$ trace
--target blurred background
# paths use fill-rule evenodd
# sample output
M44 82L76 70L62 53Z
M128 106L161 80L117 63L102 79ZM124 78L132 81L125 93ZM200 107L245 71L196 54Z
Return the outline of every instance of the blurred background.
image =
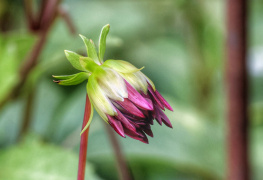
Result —
M82 34L97 43L101 28L106 24L110 24L111 28L107 40L105 59L119 59L128 61L139 67L146 66L142 71L153 80L157 88L173 107L174 112L166 112L173 125L173 129L158 125L152 126L154 137L149 139L149 145L129 138L117 137L134 179L139 180L216 180L225 179L226 169L226 124L225 67L225 19L226 9L224 0L140 0L85 0L69 0L48 2L39 0L0 0L0 180L67 180L76 179L77 174L80 133L83 118L86 92L84 83L78 86L64 87L52 82L52 75L72 74L76 72L65 57L64 50L70 50L85 55L85 47L78 34ZM249 81L250 144L250 155L252 179L259 180L263 177L263 59L263 1L253 0L249 2L249 51L248 56ZM118 179L115 154L107 132L101 118L95 113L90 130L87 160L86 179L95 180L99 179L112 180ZM30 16L31 8L35 19Z

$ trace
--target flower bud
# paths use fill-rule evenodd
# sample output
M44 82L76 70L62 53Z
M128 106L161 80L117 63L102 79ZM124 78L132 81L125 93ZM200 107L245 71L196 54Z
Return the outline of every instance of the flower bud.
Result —
M106 60L103 64L103 57L105 52L106 42L106 37L109 31L109 24L103 27L100 35L98 55L93 41L81 35L80 35L87 49L88 57L84 57L70 51L65 51L66 56L70 63L77 69L82 71L84 71L73 75L65 76L53 76L54 78L61 79L55 82L61 85L74 85L83 82L84 80L88 80L87 86L87 93L91 103L99 114L120 136L124 137L128 136L148 144L148 139L146 135L153 137L153 134L151 128L154 118L161 126L163 122L168 127L172 128L172 125L168 118L164 113L165 108L171 111L173 111L172 107L168 103L155 88L154 83L145 75L140 71L144 68L139 69L127 62L122 60ZM87 124L83 131L87 128L89 124Z

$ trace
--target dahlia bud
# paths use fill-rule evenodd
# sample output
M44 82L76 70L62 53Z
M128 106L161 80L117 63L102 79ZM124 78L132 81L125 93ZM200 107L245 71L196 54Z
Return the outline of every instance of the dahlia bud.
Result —
M77 69L82 71L84 71L73 75L65 76L53 76L54 78L61 79L55 82L61 85L75 85L84 81L84 80L88 80L87 87L87 93L91 103L103 120L107 122L120 136L124 137L128 136L148 144L148 139L146 135L153 137L153 134L151 128L154 118L161 126L163 122L168 127L172 128L172 125L168 118L164 113L165 108L171 111L173 111L172 107L168 103L155 88L153 82L145 75L140 71L144 68L139 69L126 61L118 60L106 60L103 64L103 57L105 52L106 42L106 37L109 31L109 25L105 25L102 29L99 42L99 48L98 55L93 41L88 39L84 36L80 35L86 46L88 57L84 57L70 51L65 51L66 56L70 63ZM86 130L89 125L88 123L82 132Z

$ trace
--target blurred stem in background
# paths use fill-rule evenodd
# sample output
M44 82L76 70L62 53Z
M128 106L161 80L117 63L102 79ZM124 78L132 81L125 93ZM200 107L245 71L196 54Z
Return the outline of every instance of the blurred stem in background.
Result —
M247 55L247 31L246 33L247 25L247 0L229 0L227 3L227 57L226 78L228 106L227 122L228 130L227 128L228 137L227 135L228 155L228 171L227 178L230 180L250 180L249 173L248 150L248 134L249 120L248 116L247 79L246 61Z
M33 33L37 33L38 39L28 56L24 63L20 68L20 80L9 94L4 100L1 105L10 99L16 98L18 96L26 81L28 76L33 68L37 65L37 61L43 49L47 39L47 36L52 25L57 16L57 8L59 4L60 0L52 1L46 1L46 3L42 3L40 8L40 12L38 17L33 14L33 9L32 0L25 0L24 2L26 15L28 24L28 30ZM22 124L22 128L20 131L20 137L27 132L27 130L30 124L30 118L32 113L31 108L34 97L33 91L30 88L28 95L26 108ZM44 13L41 12L44 11Z
M104 124L110 139L112 146L113 149L115 154L116 160L117 169L118 169L119 180L132 180L131 172L130 172L128 167L126 161L125 157L122 151L119 143L114 131L112 130L108 124Z

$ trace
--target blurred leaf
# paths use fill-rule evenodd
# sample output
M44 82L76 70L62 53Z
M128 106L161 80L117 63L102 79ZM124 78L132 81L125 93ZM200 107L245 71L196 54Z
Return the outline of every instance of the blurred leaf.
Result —
M78 161L78 156L70 151L56 147L53 145L46 144L42 142L33 135L29 135L31 136L27 136L23 142L17 145L1 151L0 156L0 179L11 180L69 180L76 179L77 175ZM86 165L86 175L85 179L94 180L100 179L95 175L93 168L88 162Z
M25 103L22 98L17 100L12 102L13 103L8 103L0 112L0 147L3 146L9 145L15 143L20 130L21 122L23 117L22 115L24 111Z
M263 158L262 154L263 150L263 140L262 142L263 136L263 130L262 126L260 127L254 128L252 132L251 130L251 137L250 135L251 140L251 144L250 142L251 148L250 152L251 162L251 168L254 180L261 180L263 176L263 171L262 173L263 165Z
M1 84L0 93L0 103L2 99L3 99L19 80L19 69L21 62L25 59L25 55L29 53L31 46L32 46L35 39L34 37L26 34L24 36L20 36L17 34L10 34L10 35L2 37L0 34L0 86Z

